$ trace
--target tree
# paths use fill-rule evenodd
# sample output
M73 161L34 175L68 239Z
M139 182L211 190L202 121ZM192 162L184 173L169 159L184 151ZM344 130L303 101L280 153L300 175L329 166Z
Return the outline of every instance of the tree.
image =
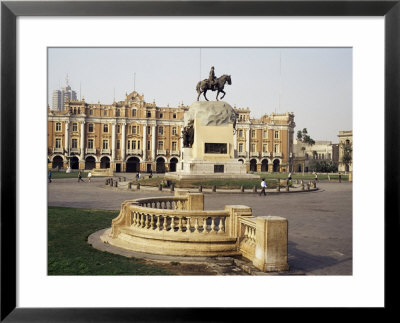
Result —
M343 151L342 161L345 165L349 165L352 161L352 144L347 140L346 142L342 143L342 147Z
M332 172L336 172L338 169L338 167L336 163L330 160L324 160L320 161L316 161L311 167L314 171L318 172L327 173Z
M310 145L314 145L315 143L315 142L308 134L307 128L303 128L303 129L301 132L300 129L297 133L297 139L306 144Z

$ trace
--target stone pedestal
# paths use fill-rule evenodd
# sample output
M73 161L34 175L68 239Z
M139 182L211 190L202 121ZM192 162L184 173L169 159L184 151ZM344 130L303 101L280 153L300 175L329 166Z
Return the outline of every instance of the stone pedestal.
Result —
M183 154L182 161L176 165L177 167L176 172L172 173L166 173L166 178L175 179L216 178L220 179L229 178L259 178L255 175L247 174L246 165L234 158L234 144L233 139L234 125L236 116L232 107L227 103L223 101L209 101L207 102L196 102L192 104L188 111L184 113L185 127L192 125L194 132L194 138L191 146L183 148Z
M255 258L253 262L255 266L263 271L269 272L274 271L280 271L289 270L289 266L287 261L288 257L288 222L285 218L274 216L262 216L256 218L256 243Z

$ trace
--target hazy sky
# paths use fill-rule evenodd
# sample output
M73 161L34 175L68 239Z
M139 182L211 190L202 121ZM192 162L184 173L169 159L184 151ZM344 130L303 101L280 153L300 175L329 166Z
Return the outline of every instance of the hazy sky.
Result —
M233 106L250 108L252 117L257 118L265 114L291 112L295 114L296 132L306 127L313 140L327 140L337 143L339 130L352 130L352 48L346 48L114 48L49 48L48 53L48 96L50 107L52 91L65 86L67 73L72 88L89 103L112 104L115 95L115 101L125 100L125 94L133 91L134 87L149 102L155 101L158 106L176 106L182 102L186 105L193 103L197 97L195 88L198 81L208 77L211 66L215 67L216 77L230 73L233 83L225 87L226 95L224 100ZM207 92L208 100L215 100L216 92Z

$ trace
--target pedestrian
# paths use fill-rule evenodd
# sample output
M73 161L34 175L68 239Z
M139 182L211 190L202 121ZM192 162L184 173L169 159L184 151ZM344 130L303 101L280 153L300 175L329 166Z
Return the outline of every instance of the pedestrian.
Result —
M150 172L149 178L152 178L153 177L153 173L151 169Z
M339 183L341 183L341 177L342 177L340 172L339 175Z
M78 182L82 181L83 182L84 182L82 178L81 170L80 172L79 170L78 177Z
M90 183L92 175L90 171L88 174L88 182Z
M261 185L261 189L262 187L260 194L259 193L260 197L263 193L265 197L266 196L266 192L265 191L267 187L267 183L266 183L264 178L262 178Z
M48 180L50 184L52 181L51 179L52 175L51 170L50 169L48 172Z
M292 181L292 175L290 171L288 175L287 186L289 186L291 179Z
M315 180L317 183L318 180L318 176L316 172L315 174Z

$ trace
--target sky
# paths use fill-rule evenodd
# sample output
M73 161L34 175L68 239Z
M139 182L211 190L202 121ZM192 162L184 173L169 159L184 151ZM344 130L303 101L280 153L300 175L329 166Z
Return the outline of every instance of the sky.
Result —
M265 114L294 112L296 125L295 132L307 128L309 135L315 140L338 142L338 133L342 130L352 130L352 48L195 48L48 48L48 103L51 107L52 91L65 86L67 75L69 84L77 93L78 98L84 98L87 103L95 103L112 104L113 100L123 101L126 94L134 90L143 95L146 102L155 102L159 106L191 105L197 98L196 85L199 80L207 78L211 67L215 67L216 77L226 74L231 75L232 85L225 84L226 95L223 100L239 108L250 108L252 118L258 118ZM215 100L216 92L207 93L208 100Z

